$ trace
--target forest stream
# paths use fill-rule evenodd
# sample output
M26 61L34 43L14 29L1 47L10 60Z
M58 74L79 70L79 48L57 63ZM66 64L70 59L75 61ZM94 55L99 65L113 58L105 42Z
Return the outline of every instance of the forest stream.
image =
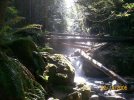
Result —
M65 43L61 43L61 44L54 42L55 43L50 43L50 46L53 47L54 51L54 53L58 53L62 54L71 62L75 69L75 75L74 82L77 84L84 84L88 85L91 89L93 92L94 90L96 94L93 95L93 100L98 100L97 98L99 94L99 100L134 100L134 94L132 93L128 93L124 91L120 91L120 90L116 88L117 89L113 89L112 87L125 86L125 85L120 84L118 81L114 80L108 76L107 75L105 76L101 76L95 72L93 73L97 76L95 77L86 76L84 70L83 72L83 67L91 66L89 65L85 66L82 64L87 62L83 62L83 61L80 56L75 56L74 52L75 53L78 49L79 47L77 48L72 45L67 45L66 47ZM91 47L92 44L89 42L84 42L80 44L85 44L86 46ZM87 68L87 70L91 70L89 69ZM60 46L60 47L58 46L59 44ZM99 44L102 45L104 44ZM90 68L93 69L95 68ZM92 65L91 67L93 67ZM96 68L95 70L97 70ZM98 43L97 44L98 46ZM108 98L105 98L106 97Z
M92 70L93 68L88 69L88 65L89 66L94 67L89 64L90 63L85 63L88 61L84 61L80 56L75 56L74 53L75 52L79 49L86 51L90 50L93 51L92 48L96 46L96 45L100 45L100 47L106 44L105 43L96 43L88 41L87 42L83 42L75 43L68 40L68 42L64 42L64 38L63 39L63 41L58 39L54 41L53 40L54 39L57 37L54 35L52 40L52 45L50 42L50 45L54 50L55 53L60 53L66 56L71 62L75 69L75 76L74 81L77 85L78 84L82 83L87 85L92 88L91 89L97 93L97 94L92 95L91 98L93 98L93 100L98 100L97 98L104 100L106 99L109 100L111 99L112 100L116 98L117 96L117 100L126 100L132 100L134 99L134 95L132 94L119 93L115 93L116 89L112 89L112 87L115 87L122 86L122 84L119 84L117 81L110 78L103 74L103 72L99 71ZM62 17L65 18L66 22L67 22L66 25L65 30L66 28L66 32L63 32L62 35L69 33L70 35L81 35L81 33L84 37L86 31L84 30L85 28L85 26L81 26L81 23L84 17L82 16L89 16L87 15L91 13L83 14L81 8L77 7L78 6L74 3L78 1L79 3L79 0L67 0L63 1L65 5L64 4L65 9L64 9L65 11ZM90 75L88 76L85 75L85 70L90 70L92 71L87 71L87 75L88 74L92 73L93 75L98 77L90 77ZM80 37L75 36L74 39L75 40L82 38ZM64 37L67 39L70 39L74 37L68 36L68 37ZM63 37L62 36L59 35L59 38ZM109 97L110 98L105 98L105 97ZM58 31L57 30L55 27L56 31ZM91 54L89 55L92 55L92 51ZM91 51L87 52L90 53L90 52ZM54 33L56 34L55 31ZM60 7L59 9L61 9ZM56 27L56 25L54 26ZM87 68L85 68L86 66ZM58 38L58 35L57 36ZM99 74L100 73L102 74ZM118 92L118 89L117 90Z

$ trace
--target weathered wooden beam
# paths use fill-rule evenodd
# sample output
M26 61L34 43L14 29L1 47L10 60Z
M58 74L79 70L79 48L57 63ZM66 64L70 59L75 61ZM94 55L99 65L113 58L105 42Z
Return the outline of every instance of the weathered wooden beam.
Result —
M61 43L67 47L76 48L78 48L84 50L88 50L89 48L89 46L87 45L76 44L66 43Z
M44 40L50 42L56 42L54 41L59 42L57 41L62 42L72 42L70 43L75 42L89 42L87 41L92 42L107 42L111 43L109 42L114 43L121 43L119 42L124 43L132 43L130 44L134 43L134 38L130 37L125 37L127 38L123 37L118 37L114 38L108 37L92 37L88 38L74 37L70 38L66 37L48 37L50 38L46 37L46 39L44 36Z
M87 59L92 65L100 70L113 79L119 81L117 82L121 83L125 85L128 85L128 81L127 81L117 74L115 73L111 70L107 68L99 62L86 54L84 51L80 50L75 53L77 54L84 58L85 59Z

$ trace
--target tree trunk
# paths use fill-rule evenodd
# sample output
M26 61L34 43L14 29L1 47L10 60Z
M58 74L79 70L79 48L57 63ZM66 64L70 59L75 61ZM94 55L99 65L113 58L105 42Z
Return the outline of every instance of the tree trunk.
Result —
M101 42L99 43L103 42L116 43L128 43L133 44L134 42L134 37L121 37L107 36L109 37L103 36L91 36L77 35L72 35L60 34L59 36L57 35L53 35L49 34L51 35L46 35L44 36L45 40L52 42L56 41L65 42L71 42L69 43L74 42L89 42L87 41L92 42ZM68 38L68 35L70 37L71 35L71 38Z
M8 0L0 0L0 30L4 24L5 20L6 8L8 4Z

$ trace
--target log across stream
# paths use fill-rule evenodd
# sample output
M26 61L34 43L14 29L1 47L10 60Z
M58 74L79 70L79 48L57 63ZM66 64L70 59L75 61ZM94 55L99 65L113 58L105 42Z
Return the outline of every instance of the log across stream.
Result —
M128 43L133 44L134 42L134 38L132 37L124 37L118 36L120 37L110 36L95 36L83 35L79 35L65 34L48 34L44 36L44 40L46 41L53 42L57 41L64 42L72 42L70 43L77 42L87 42L88 41L93 42L97 42L102 43L102 42L117 43Z

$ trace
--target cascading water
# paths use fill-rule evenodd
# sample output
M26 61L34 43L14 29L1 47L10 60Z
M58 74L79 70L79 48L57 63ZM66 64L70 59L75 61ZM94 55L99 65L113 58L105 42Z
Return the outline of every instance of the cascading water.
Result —
M78 13L76 5L76 2L79 0L64 0L65 7L66 11L65 9L66 13L65 14L65 19L67 24L66 27L66 31L70 33L70 34L74 34L78 32L82 31L79 24L80 19L82 19L82 16L79 15L80 12ZM75 77L74 81L77 83L78 81L79 83L84 82L82 83L86 82L86 80L84 76L82 68L82 64L79 58L77 58L77 60L70 57L69 58L71 62L72 62L75 67L76 71L75 70L76 74L75 72ZM68 48L72 50L66 50L68 51L64 54L71 54L77 49L75 48Z

